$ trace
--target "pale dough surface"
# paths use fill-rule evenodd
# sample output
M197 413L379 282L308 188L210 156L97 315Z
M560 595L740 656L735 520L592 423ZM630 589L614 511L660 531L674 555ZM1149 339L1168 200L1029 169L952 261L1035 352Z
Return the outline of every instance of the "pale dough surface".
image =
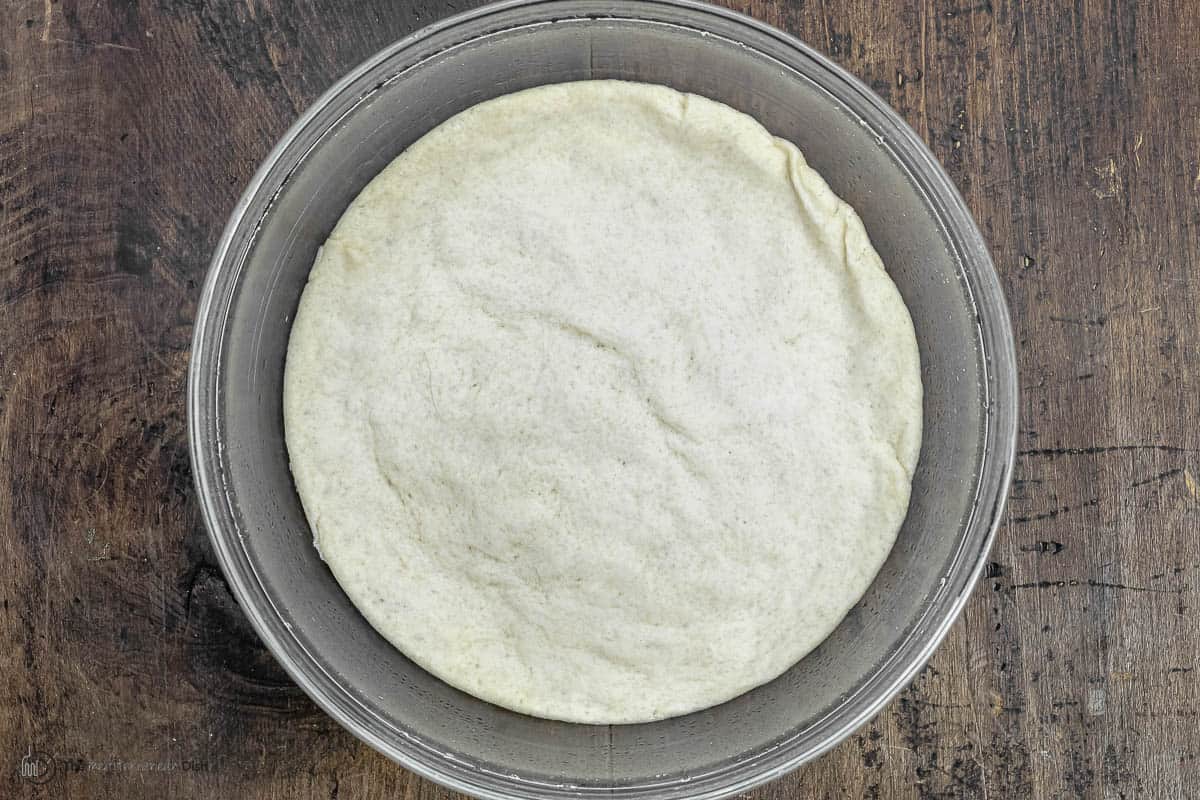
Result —
M918 350L909 314L853 210L833 193L793 146L727 106L658 86L600 81L541 87L482 103L452 118L415 143L371 182L345 213L316 260L290 337L284 395L286 438L295 480L320 552L350 598L376 629L422 667L464 691L519 712L574 722L645 722L717 704L778 676L826 637L865 591L887 556L905 514L922 431Z

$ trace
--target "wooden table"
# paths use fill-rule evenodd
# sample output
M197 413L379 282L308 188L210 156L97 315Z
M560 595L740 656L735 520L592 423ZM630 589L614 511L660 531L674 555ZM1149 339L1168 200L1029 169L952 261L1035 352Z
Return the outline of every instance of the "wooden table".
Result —
M258 162L304 107L341 74L380 47L463 5L385 0L9 0L0 23L0 550L0 796L56 798L267 797L445 797L450 794L401 770L341 730L291 683L249 627L217 568L197 511L187 453L183 388L199 284L224 221ZM877 720L821 760L749 795L758 798L1170 798L1200 793L1200 348L1200 6L1193 2L914 2L757 0L739 9L793 32L862 77L911 123L950 171L989 240L1014 314L1023 387L1017 480L987 576L930 666ZM56 762L49 777L22 774L47 758Z

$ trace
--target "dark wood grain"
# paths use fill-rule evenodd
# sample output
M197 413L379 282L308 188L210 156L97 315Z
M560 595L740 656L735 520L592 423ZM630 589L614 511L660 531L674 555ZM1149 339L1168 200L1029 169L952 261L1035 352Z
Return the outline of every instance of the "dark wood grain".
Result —
M387 43L469 3L333 0L9 0L0 21L0 543L0 796L71 798L245 797L449 797L449 793L402 771L343 732L294 687L251 631L214 562L197 513L186 452L183 388L198 287L222 225L256 165L303 107L348 68ZM1200 6L1192 2L1078 0L1068 3L755 0L738 8L804 38L867 81L923 135L960 187L991 245L1013 311L1023 384L1017 481L988 575L929 667L878 719L822 760L755 792L755 798L1168 798L1193 796L1200 785L1200 276ZM53 756L56 770L42 786L20 776L23 756Z

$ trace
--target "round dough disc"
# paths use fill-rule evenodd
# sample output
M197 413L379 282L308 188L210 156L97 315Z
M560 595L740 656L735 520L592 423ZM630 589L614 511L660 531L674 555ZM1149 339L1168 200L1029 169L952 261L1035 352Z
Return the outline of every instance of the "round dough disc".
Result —
M716 102L653 85L590 80L537 88L484 102L453 117L411 146L368 185L348 209L316 259L290 338L284 393L286 436L295 481L322 557L369 623L413 661L458 688L518 712L581 723L631 723L670 717L722 702L780 675L826 637L863 594L886 558L905 514L919 447L922 410L918 352L911 320L856 214L807 166L799 151L746 116Z

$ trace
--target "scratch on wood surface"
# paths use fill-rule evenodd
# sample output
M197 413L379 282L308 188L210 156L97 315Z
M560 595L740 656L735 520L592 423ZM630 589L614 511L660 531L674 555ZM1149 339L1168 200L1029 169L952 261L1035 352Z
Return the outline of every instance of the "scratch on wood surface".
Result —
M1183 471L1185 485L1188 492L1193 499L1199 499L1200 492L1196 480L1189 470L1185 468Z
M52 17L52 0L44 0L44 13L43 28L41 34L41 40L44 44L49 43Z
M1129 486L1130 489L1150 484L1159 483L1169 478L1186 471L1180 468L1176 468L1158 473L1150 477L1133 482Z
M104 42L93 45L98 49L115 49L130 52L140 52L140 49L132 46L118 44L111 42Z
M1171 589L1138 586L1090 579L1084 581L1076 579L1069 579L1065 580L1045 580L1016 584L1009 587L1013 590L1024 589L1043 589L1076 587L1085 586L1091 588L1100 588L1160 594L1181 594L1185 591L1186 587Z
M1139 151L1144 143L1144 133L1139 132L1136 137L1133 150L1133 153L1135 161L1135 165L1140 168L1141 165L1140 160Z
M1075 510L1097 506L1100 502L1100 498L1092 498L1076 506L1063 506L1049 511L1027 516L1012 517L1009 522L1014 525L1043 520L1055 518L1061 514L1065 514Z
M142 346L142 351L165 369L169 375L175 373L175 368L159 351L160 348L151 343L141 332L136 329L131 329L135 337Z
M134 47L111 42L102 42L96 43L76 40L56 38L49 40L54 43L66 44L95 49L111 49L129 52L141 52L139 48Z
M80 445L91 448L97 452L102 460L102 471L96 487L86 499L85 502L89 502L99 496L108 482L110 470L110 463L108 455L105 450L91 441L80 439L79 441Z
M1109 199L1117 196L1121 193L1122 184L1115 160L1109 157L1107 163L1093 168L1096 175L1100 180L1099 185L1093 188L1093 192L1098 199Z
M1193 453L1196 449L1162 444L1130 444L1102 446L1079 447L1036 448L1018 451L1018 456L1022 456L1056 458L1062 456L1091 455L1145 450L1172 453Z

